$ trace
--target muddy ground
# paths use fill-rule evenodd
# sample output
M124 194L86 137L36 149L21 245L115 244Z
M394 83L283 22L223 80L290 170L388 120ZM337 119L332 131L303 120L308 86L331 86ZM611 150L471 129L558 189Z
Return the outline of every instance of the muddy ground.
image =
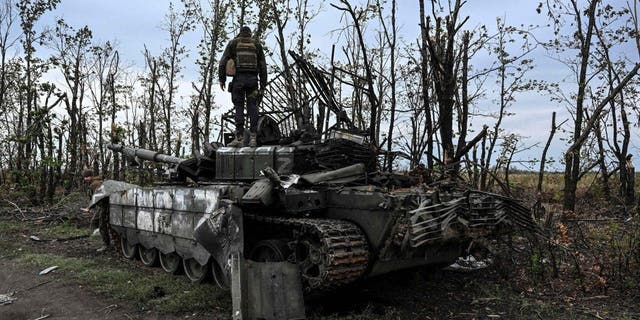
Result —
M100 244L98 238L83 238L65 241L33 241L30 236L38 236L41 240L68 239L90 234L86 223L54 221L25 221L5 214L0 216L0 294L11 295L15 300L10 304L0 305L0 319L36 319L48 315L52 319L230 319L230 302L229 294L218 289L212 284L192 285L183 276L168 276L158 268L146 268L138 262L124 259L115 251L95 253ZM528 277L525 271L512 270L505 273L504 268L493 265L488 268L471 272L437 271L420 270L403 272L368 280L307 303L307 314L310 319L640 319L640 307L636 296L612 290L577 296L570 288L537 286ZM53 265L59 265L58 269L46 275L37 275L40 271Z
M142 315L136 312L116 299L108 298L95 293L89 288L78 283L69 283L62 274L54 272L45 276L38 276L39 269L32 267L26 267L9 260L2 260L0 264L0 294L8 294L13 293L12 298L17 299L12 303L0 307L0 319L36 319L50 314L49 319L125 319L130 315L134 315L138 318L155 319L158 315Z

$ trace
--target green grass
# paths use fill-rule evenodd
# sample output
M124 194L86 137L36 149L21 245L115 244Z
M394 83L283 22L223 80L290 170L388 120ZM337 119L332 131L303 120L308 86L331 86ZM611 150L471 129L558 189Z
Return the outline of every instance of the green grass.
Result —
M60 267L57 271L65 278L78 283L106 296L130 302L139 310L154 310L160 312L183 314L203 313L221 309L223 314L229 314L230 295L212 284L192 284L185 276L175 276L159 272L149 272L135 266L136 262L122 262L110 259L107 261L108 256L84 257L70 257L63 253L54 253L44 252L24 243L27 239L16 241L15 235L33 230L34 234L42 238L65 238L86 235L91 231L86 228L79 228L71 223L58 224L50 227L37 226L34 230L32 225L20 221L0 220L0 258L11 259L17 263L28 266L34 266L39 270L56 265ZM81 241L89 241L97 247L102 242L97 237ZM157 292L165 293L158 297Z
M78 227L68 221L50 226L44 227L41 225L35 225L29 222L24 222L16 220L0 220L0 234L12 234L30 231L30 236L32 234L49 238L63 238L81 236L90 234L91 230L88 228L84 228Z
M92 230L88 228L79 228L71 223L67 221L66 222L42 229L41 232L42 235L48 238L65 238L81 236L91 234Z
M164 274L152 274L144 273L129 266L120 266L116 264L106 264L91 259L66 257L47 254L38 254L28 253L19 257L17 261L42 268L57 265L64 276L77 281L92 288L96 291L111 297L125 300L135 304L138 309L143 310L151 309L163 312L178 313L208 311L230 305L228 293L221 290L210 284L199 285L190 283L186 278ZM153 293L161 290L165 295L156 298Z
M6 234L10 233L14 233L23 229L23 225L21 225L18 221L10 220L0 220L0 234L2 233Z
M63 223L54 225L49 227L36 226L34 231L34 226L27 223L13 220L0 220L0 233L9 234L17 233L23 231L32 230L35 235L43 236L49 238L63 238L87 235L92 231L88 228L80 228L67 221Z
M25 225L17 221L9 220L0 220L0 258L2 259L13 258L20 255L24 253L28 248L23 249L21 245L9 236L12 234L18 233L25 229Z

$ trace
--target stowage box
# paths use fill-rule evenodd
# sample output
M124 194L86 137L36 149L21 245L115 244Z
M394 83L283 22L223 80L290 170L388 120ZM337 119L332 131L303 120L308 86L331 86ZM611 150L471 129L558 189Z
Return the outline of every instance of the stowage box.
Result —
M293 152L294 148L284 147L263 146L255 148L249 147L235 148L225 147L219 148L216 152L216 178L226 180L254 180L263 178L261 172L265 167L270 167L282 175L291 174L293 169Z

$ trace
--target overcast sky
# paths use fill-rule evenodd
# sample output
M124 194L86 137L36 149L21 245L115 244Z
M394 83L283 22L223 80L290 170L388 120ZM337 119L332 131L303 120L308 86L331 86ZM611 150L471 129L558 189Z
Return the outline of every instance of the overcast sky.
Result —
M88 25L97 41L114 41L118 43L121 59L141 68L143 64L142 52L145 45L153 53L158 54L168 43L166 33L161 30L160 26L168 9L169 1L151 0L63 0L57 9L43 18L42 24L52 25L56 18L64 18L69 25L76 27ZM525 144L541 143L540 147L524 152L520 159L538 158L549 133L551 113L557 110L559 122L570 117L564 107L550 101L547 95L532 92L516 97L517 101L511 110L515 115L507 118L503 124L506 131L520 134L526 137ZM546 15L535 12L539 1L525 0L469 0L463 9L462 15L470 17L465 27L472 28L484 24L491 30L495 28L497 16L505 19L507 24L514 25L547 24ZM331 45L338 41L337 34L330 32L342 25L340 12L330 6L331 1L310 1L314 7L322 6L322 10L310 26L311 46L328 56L330 52ZM574 82L568 69L556 61L541 48L531 53L536 67L529 77L542 80ZM418 20L418 1L399 0L398 22L402 41L413 44L419 33ZM193 57L185 61L182 95L186 96L190 87L189 83L197 80L197 70L193 64ZM496 96L491 96L491 91L494 86L491 82L487 84L488 98L477 103L478 111L496 110ZM551 155L557 159L565 147L565 142L556 139L552 147ZM185 37L185 44L195 52L199 34L193 33ZM485 54L479 54L473 62L476 66L488 65L493 58ZM227 107L231 107L230 97L225 93L219 93L218 102ZM551 36L549 28L542 28L537 31L537 37L542 40ZM274 45L273 35L269 35L265 40L268 45ZM631 50L628 55L637 61L638 57ZM474 127L479 129L482 125L475 120ZM639 153L635 145L632 153ZM356 4L366 1L351 1ZM491 125L491 120L485 121ZM631 140L637 139L637 134Z

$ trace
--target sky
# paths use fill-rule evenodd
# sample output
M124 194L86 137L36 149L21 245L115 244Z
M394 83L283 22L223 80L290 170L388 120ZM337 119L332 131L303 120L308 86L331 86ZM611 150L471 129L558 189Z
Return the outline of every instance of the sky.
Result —
M92 31L96 41L116 41L122 61L128 62L135 68L143 68L143 52L145 45L153 54L159 54L168 44L168 36L160 27L169 6L169 1L151 0L62 0L56 9L42 18L41 25L51 25L61 17L70 25L78 28L87 24ZM539 157L549 133L551 113L557 111L559 123L569 118L566 107L551 101L547 95L535 91L517 96L511 111L515 115L505 118L504 129L508 132L516 133L525 137L523 144L528 146L539 142L539 146L518 154L519 161ZM495 28L497 16L503 19L510 25L535 24L543 26L548 23L545 15L535 12L539 1L525 0L468 0L462 11L462 16L469 15L469 20L465 26L471 29L483 24L488 26L490 34ZM341 40L334 31L344 23L339 11L329 5L338 1L310 1L313 7L322 9L310 25L311 41L310 46L326 56L330 55L331 45ZM558 81L565 80L570 87L572 81L569 70L540 47L530 55L537 67L528 76L539 80ZM418 1L398 0L398 19L399 35L404 43L414 43L420 31L418 24ZM185 62L185 69L181 83L180 96L188 97L191 81L197 81L197 69L193 63L199 34L193 33L185 37L185 44L195 52ZM487 98L477 102L478 112L485 113L496 108L496 95L490 94L496 85L490 80L486 85ZM566 142L556 138L551 148L550 155L558 160L566 146ZM479 53L472 62L479 67L488 65L494 58L485 53ZM219 91L216 102L228 108L232 107L230 95ZM550 39L551 29L543 27L535 32L540 40ZM273 34L264 39L267 45L276 46ZM629 47L629 55L639 61L634 48ZM630 151L637 154L640 141ZM474 128L479 129L482 124L476 120ZM355 6L366 1L351 1ZM492 120L486 119L486 123L492 126ZM634 132L633 142L639 136ZM556 162L553 169L561 168Z

